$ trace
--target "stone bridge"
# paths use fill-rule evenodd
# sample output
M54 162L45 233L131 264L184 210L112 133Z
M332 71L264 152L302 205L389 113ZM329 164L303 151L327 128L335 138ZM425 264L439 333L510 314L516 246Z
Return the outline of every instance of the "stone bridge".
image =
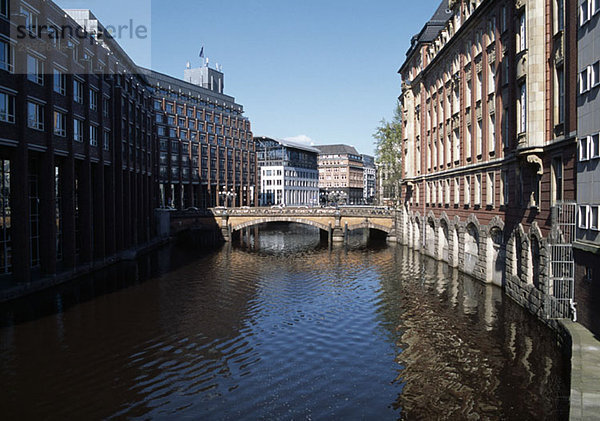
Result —
M171 216L171 226L175 228L179 226L190 226L189 219L194 217L196 222L206 225L210 224L219 228L225 241L231 241L233 233L256 225L275 222L288 222L308 225L316 227L328 233L330 242L344 242L347 232L358 229L373 229L386 233L388 242L396 242L396 212L385 208L365 207L317 208L297 208L287 207L285 208L219 208L211 209L199 216L194 216L193 212L174 212Z

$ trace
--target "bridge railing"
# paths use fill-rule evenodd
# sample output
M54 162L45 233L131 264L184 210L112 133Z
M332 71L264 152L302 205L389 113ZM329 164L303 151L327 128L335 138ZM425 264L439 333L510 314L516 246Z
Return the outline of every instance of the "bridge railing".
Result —
M343 207L338 209L334 208L305 207L292 207L270 208L262 207L260 208L215 208L211 210L215 216L221 216L225 214L231 216L235 215L252 216L273 216L277 215L302 216L320 216L331 215L350 216L371 217L375 216L392 217L395 210L382 208L369 208L363 207L359 208Z

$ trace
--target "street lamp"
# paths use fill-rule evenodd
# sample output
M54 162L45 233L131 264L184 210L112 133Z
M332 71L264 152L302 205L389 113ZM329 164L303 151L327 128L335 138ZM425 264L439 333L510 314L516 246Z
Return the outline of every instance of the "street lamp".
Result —
M238 195L233 190L233 189L230 191L223 191L219 192L219 194L222 198L223 197L225 207L228 207L229 199L234 198ZM226 189L225 186L224 189Z

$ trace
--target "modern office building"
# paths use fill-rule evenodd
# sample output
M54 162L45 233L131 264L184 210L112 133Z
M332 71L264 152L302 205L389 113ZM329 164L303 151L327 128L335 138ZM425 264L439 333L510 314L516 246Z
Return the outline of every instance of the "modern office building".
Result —
M401 214L401 241L483 280L505 286L508 294L531 311L549 316L570 314L573 297L566 278L551 270L562 258L569 259L571 206L562 203L575 200L577 48L577 3L560 0L548 1L538 0L447 0L440 3L432 18L413 39L405 61L399 71L402 76L403 144L403 198L405 205ZM556 257L558 250L565 250L565 256ZM566 263L564 273L570 273Z
M578 125L577 201L578 207L578 219L577 236L575 247L576 274L575 279L575 296L577 303L579 320L596 334L600 334L600 308L598 301L600 294L600 117L600 0L578 0L579 18L578 62L579 84L577 94Z
M290 141L256 136L255 141L257 149L257 155L260 178L260 205L264 206L273 205L300 206L309 206L318 204L319 196L317 156L320 151L316 148Z
M322 203L333 202L341 204L361 204L363 200L364 184L364 166L362 157L354 147L341 144L336 145L331 145L315 146L319 151L318 161L320 198Z
M178 209L192 207L206 208L223 205L228 206L254 206L257 202L256 177L256 152L249 120L243 116L243 107L235 102L234 98L223 94L224 74L205 64L199 68L188 67L184 73L185 81L150 70L143 70L154 91L153 103L155 132L158 142L158 196L160 205L174 207Z
M374 156L364 155L362 155L364 169L363 174L363 204L373 204L376 198L377 184L377 179L376 181L377 173Z
M89 11L64 11L51 1L31 0L0 3L0 212L0 272L4 278L23 283L39 278L101 265L121 251L141 247L154 237L153 210L154 206L151 92L142 76L137 74L135 65L114 40L83 32L82 24L101 26Z

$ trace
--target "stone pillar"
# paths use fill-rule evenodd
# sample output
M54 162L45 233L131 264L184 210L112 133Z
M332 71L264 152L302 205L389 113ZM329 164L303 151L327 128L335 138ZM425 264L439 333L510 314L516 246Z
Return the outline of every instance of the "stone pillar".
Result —
M221 233L223 238L226 242L230 242L232 240L231 235L231 227L229 224L229 215L225 212L224 212L221 218Z
M332 234L332 240L335 244L336 243L344 242L344 234L343 230L341 226L341 213L337 210L335 216L335 223Z
M56 196L54 155L52 151L42 155L40 161L39 174L39 196L40 218L39 222L40 236L40 259L42 274L48 275L56 273L56 254L57 250L56 237L57 230L56 225L57 218L56 211Z
M62 217L63 265L64 269L70 269L74 267L76 263L76 242L75 199L75 174L74 161L72 154L63 160L61 167L61 176L59 181L60 185L59 187L60 191L62 206Z

